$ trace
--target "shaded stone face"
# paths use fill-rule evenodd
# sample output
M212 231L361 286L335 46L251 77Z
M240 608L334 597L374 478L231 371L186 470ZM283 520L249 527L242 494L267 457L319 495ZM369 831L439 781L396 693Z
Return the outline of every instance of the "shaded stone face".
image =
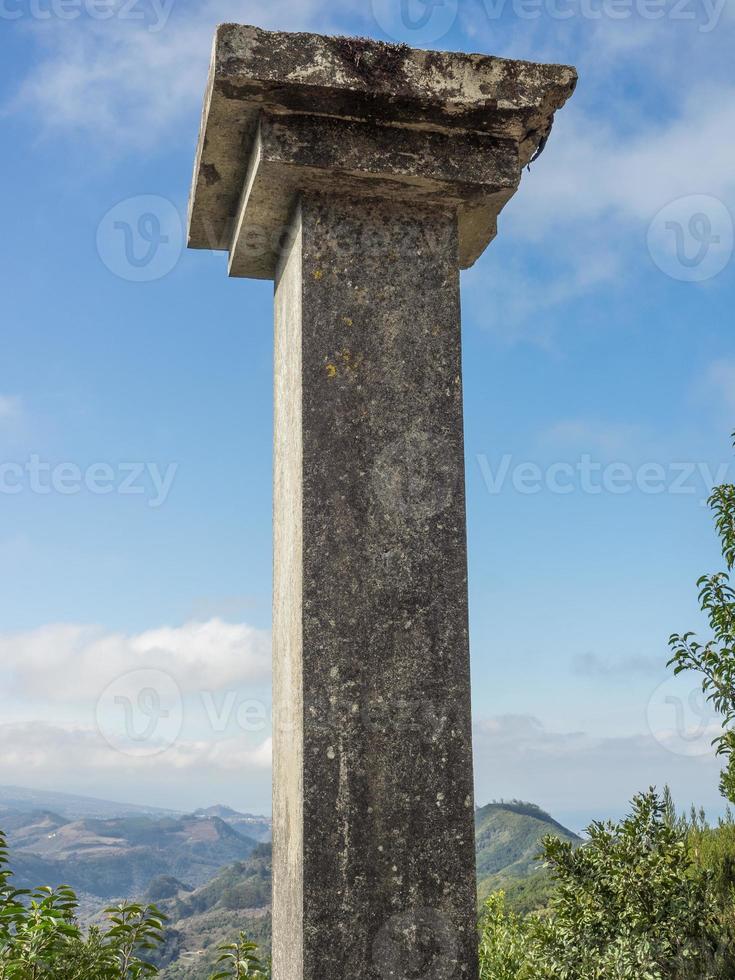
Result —
M574 90L574 69L472 55L421 51L364 40L263 32L250 26L224 25L217 33L195 169L190 215L190 246L228 250L230 275L275 279L274 652L274 979L286 980L478 980L467 596L459 271L474 262L495 234L497 214L518 187L522 169L545 144L555 113Z
M274 954L277 980L347 978L450 980L475 977L477 953L467 595L457 219L453 212L305 194L294 221L293 246L282 262L276 289L276 599L274 611L274 659L276 700L274 842ZM300 704L298 725L278 725ZM297 759L298 775L280 779Z
M519 171L517 145L510 140L494 140L489 147L487 137L468 133L460 143L444 133L401 129L368 123L295 114L284 115L262 111L255 136L250 165L230 244L229 275L272 279L280 256L288 244L289 218L298 194L309 190L409 203L456 208L458 215L460 265L470 264L485 247L489 211L500 207L516 190Z

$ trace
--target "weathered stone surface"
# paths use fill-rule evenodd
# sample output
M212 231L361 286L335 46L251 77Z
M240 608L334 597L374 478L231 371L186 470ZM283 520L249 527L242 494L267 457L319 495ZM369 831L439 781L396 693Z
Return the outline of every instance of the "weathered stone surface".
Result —
M274 958L276 980L381 980L477 978L470 686L468 642L458 246L457 219L451 210L308 194L302 197L276 286L276 382L274 667L275 671Z
M282 212L253 206L253 214L264 224L252 224L243 207L243 190L258 160L258 129L261 112L270 113L271 129L260 134L273 152L290 144L295 159L280 158L281 172L269 168L264 178L290 210L294 203L294 169L300 169L312 187L320 179L317 146L324 142L324 165L348 192L404 197L406 193L446 194L446 203L458 207L460 219L460 263L469 267L495 235L497 215L518 185L523 167L548 137L555 112L567 99L576 85L576 72L571 67L506 60L483 55L421 51L369 40L267 32L248 26L224 25L217 32L195 168L191 201L189 243L191 247L230 250L250 233L271 242L283 234ZM251 248L231 260L231 275L274 277L275 265L271 252L248 265ZM388 145L383 131L390 126L395 133L395 147L381 165L379 148ZM288 123L281 118L282 133L272 130L273 114L301 117ZM453 171L446 165L454 153L458 162ZM400 142L407 144L403 157L399 157ZM362 185L369 181L377 182L367 192Z

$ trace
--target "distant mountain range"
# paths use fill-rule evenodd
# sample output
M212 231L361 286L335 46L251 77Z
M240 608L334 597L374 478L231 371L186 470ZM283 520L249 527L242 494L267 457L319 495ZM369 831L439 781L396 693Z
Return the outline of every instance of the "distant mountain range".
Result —
M0 786L0 826L3 826L4 814L14 810L25 814L41 811L48 811L73 821L87 818L110 819L135 816L146 816L157 820L166 817L179 818L189 815L181 811L137 804L121 803L89 797L50 791L33 790L14 786ZM242 813L224 805L217 805L195 811L193 817L218 817L240 832L258 841L271 840L271 819L268 817Z
M21 888L41 883L56 885L65 882L78 891L107 900L140 895L157 875L167 874L183 879L192 886L204 884L224 866L245 858L257 847L259 841L242 835L219 818L131 816L104 820L93 818L71 821L49 811L37 811L30 814L17 813L0 816L0 821L7 833L16 881Z
M0 827L7 835L14 872L14 883L19 887L32 887L41 883L52 885L69 884L81 895L84 909L97 907L111 900L141 896L156 877L171 876L194 888L206 883L225 867L248 857L262 841L270 839L271 819L242 813L221 806L187 815L161 809L127 805L69 795L0 787Z
M44 791L12 786L0 786L0 818L4 810L20 810L26 812L37 810L49 810L71 819L90 817L103 819L134 815L145 815L156 817L183 815L178 811L141 805L121 803L52 791Z
M224 805L217 805L195 811L194 816L208 818L217 818L222 820L240 833L259 841L270 841L272 834L272 822L269 818L242 813Z
M8 835L16 887L69 883L80 895L82 916L91 922L106 903L130 897L158 903L169 917L168 941L160 959L164 980L198 980L207 976L217 943L228 941L243 927L267 949L270 941L271 820L219 805L186 814L66 795L0 787L0 828ZM478 898L504 888L512 905L522 911L545 906L552 886L537 860L541 838L550 833L577 844L581 839L533 804L515 801L492 803L476 811Z

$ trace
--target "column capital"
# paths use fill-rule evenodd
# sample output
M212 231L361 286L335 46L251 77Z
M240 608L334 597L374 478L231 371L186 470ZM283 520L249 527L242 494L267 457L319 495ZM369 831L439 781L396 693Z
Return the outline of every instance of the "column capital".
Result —
M578 77L573 67L503 59L487 55L426 51L365 39L329 37L316 34L269 32L248 26L224 24L216 33L197 153L190 204L189 247L229 251L231 276L272 279L294 202L300 190L385 197L457 210L459 218L459 261L462 269L472 265L496 234L497 215L517 189L523 168L547 141L555 113L573 92Z

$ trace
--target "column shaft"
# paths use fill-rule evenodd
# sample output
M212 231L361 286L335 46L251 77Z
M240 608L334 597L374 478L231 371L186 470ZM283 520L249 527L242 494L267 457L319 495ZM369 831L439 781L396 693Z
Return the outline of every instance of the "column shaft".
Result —
M458 236L456 212L384 201L304 194L294 219L290 245L280 263L276 284L275 376L274 803L274 980L477 980L477 955L461 363Z

